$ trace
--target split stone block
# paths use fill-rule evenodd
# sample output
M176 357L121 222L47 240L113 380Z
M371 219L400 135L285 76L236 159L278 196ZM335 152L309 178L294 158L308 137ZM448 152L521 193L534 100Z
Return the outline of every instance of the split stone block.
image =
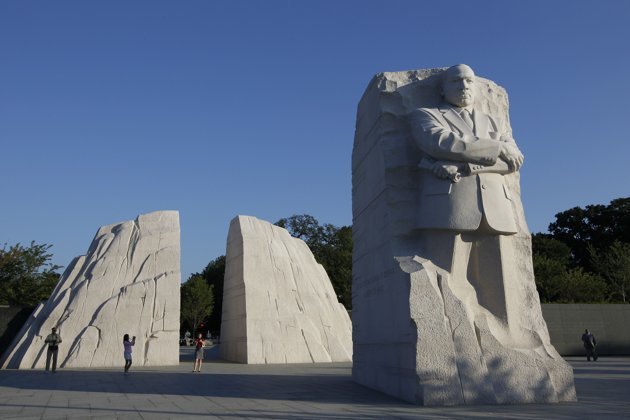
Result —
M137 337L133 352L134 364L142 366L177 365L179 361L180 272L179 214L175 211L160 211L138 216L136 220L100 227L86 255L75 258L68 266L49 299L34 312L3 357L2 367L22 369L45 367L46 351L45 338L55 326L63 341L58 354L60 367L119 367L124 364L122 338L125 333Z
M227 247L220 348L223 359L251 364L307 363L348 361L352 360L351 323L346 309L339 302L329 279L323 267L317 263L309 248L302 240L292 237L285 229L249 216L237 216L230 224Z

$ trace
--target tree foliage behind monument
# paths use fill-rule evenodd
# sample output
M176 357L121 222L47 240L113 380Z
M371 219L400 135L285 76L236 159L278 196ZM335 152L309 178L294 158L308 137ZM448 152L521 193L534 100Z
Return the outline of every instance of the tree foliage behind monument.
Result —
M205 321L213 311L214 301L214 295L212 286L208 285L204 278L199 274L192 274L189 278L181 287L181 317L182 327L189 328L194 332L199 329L200 325L205 323Z
M630 243L618 241L616 241L606 249L598 251L590 247L592 264L597 272L608 284L609 299L613 301L620 301L628 304L630 296Z
M628 302L628 295L630 291L630 198L618 198L605 205L588 205L583 208L577 207L556 214L556 221L550 224L548 234L537 233L532 236L533 246L533 260L537 286L542 302L575 303Z
M5 304L19 306L36 306L39 302L48 298L56 285L60 276L56 271L61 267L51 263L52 254L48 252L52 245L42 244L37 244L33 241L28 247L17 244L9 247L5 245L0 251L0 304Z
M214 303L214 308L212 312L206 320L208 329L213 334L219 334L221 325L223 292L225 269L226 260L224 254L211 261L200 274L209 286L212 287L215 296Z
M630 197L614 199L607 205L596 204L573 208L556 214L556 221L549 225L549 232L553 238L566 244L571 250L571 262L573 266L580 266L589 271L597 271L588 248L592 248L599 252L606 250L615 242L630 243Z

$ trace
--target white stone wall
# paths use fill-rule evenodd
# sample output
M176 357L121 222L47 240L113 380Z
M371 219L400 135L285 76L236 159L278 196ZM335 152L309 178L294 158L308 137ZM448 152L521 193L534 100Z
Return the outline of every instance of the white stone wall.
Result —
M548 303L542 305L543 315L548 326L552 343L559 353L564 356L586 356L581 337L586 327L595 336L597 343L597 352L600 356L615 355L626 355L630 354L630 308L629 304L556 304Z
M142 366L161 365L177 365L179 360L180 274L180 239L179 214L175 211L160 211L138 216L136 220L100 227L86 255L75 258L66 269L49 300L35 311L4 357L3 368L45 368L46 353L44 340L55 325L63 341L59 348L59 367L115 367L124 365L122 338L125 333L137 337L133 352L134 364Z
M308 247L302 240L292 237L285 229L250 216L237 216L230 224L227 247L220 348L223 359L252 364L331 362L352 360L351 324L347 311L338 301L329 279L323 267L317 263Z

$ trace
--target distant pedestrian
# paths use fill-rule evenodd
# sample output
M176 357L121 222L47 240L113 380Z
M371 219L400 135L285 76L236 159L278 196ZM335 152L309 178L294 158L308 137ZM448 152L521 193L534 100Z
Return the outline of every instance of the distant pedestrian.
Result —
M591 334L587 328L581 338L586 352L587 361L591 361L591 356L595 362L598 358L596 351L596 345L597 345L595 337L592 333Z
M125 375L129 375L128 374L129 369L132 364L132 348L135 344L136 338L134 335L131 341L129 339L129 334L124 334L123 340L125 364L124 369Z
M52 327L51 332L46 338L45 342L48 346L47 350L46 363L46 371L49 371L51 358L52 358L52 372L56 373L57 362L58 354L58 346L62 341L60 334L57 333L56 327Z
M197 337L194 341L195 347L195 363L193 368L193 372L200 372L200 370L204 356L204 350L205 340L200 332Z

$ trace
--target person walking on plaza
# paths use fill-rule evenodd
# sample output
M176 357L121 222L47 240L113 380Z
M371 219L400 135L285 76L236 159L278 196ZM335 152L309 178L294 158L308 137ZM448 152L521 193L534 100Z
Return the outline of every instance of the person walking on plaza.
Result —
M196 348L195 353L195 363L192 372L200 372L200 370L204 356L204 350L205 340L203 337L202 333L199 333L197 338L194 340L195 348Z
M585 331L581 338L586 352L587 361L591 361L591 356L595 362L598 358L596 351L596 340L594 334L590 333L588 329L585 329Z
M132 348L135 344L136 337L134 335L131 341L129 339L129 334L124 334L123 340L125 364L124 369L125 375L129 375L128 374L129 369L132 364Z
M51 358L52 358L52 372L56 373L57 362L58 354L58 346L62 341L61 336L55 331L57 331L56 327L52 327L51 332L46 338L45 342L48 346L47 350L46 365L46 371L49 371Z

